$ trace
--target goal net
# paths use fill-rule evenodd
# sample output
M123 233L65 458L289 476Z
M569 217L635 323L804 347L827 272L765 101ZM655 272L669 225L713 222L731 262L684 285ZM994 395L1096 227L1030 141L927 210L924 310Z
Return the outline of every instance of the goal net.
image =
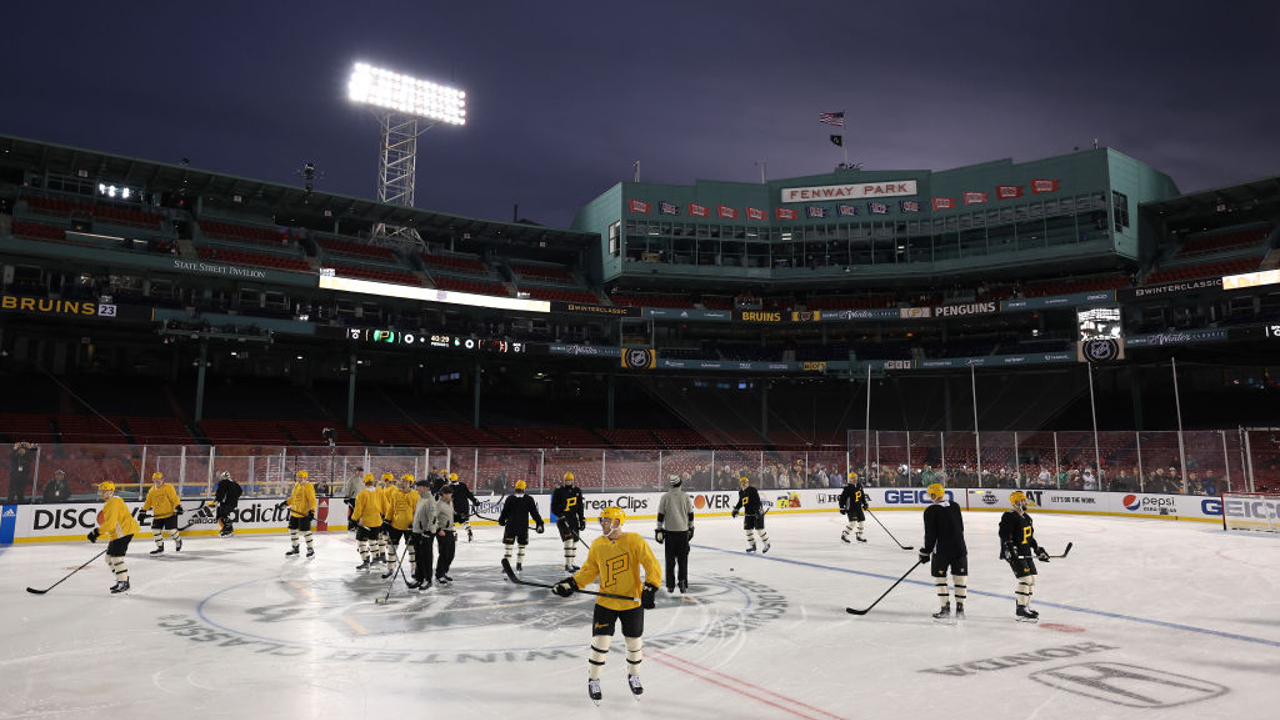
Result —
M1280 532L1280 493L1254 493L1226 492L1221 494L1224 530L1249 530L1267 532Z

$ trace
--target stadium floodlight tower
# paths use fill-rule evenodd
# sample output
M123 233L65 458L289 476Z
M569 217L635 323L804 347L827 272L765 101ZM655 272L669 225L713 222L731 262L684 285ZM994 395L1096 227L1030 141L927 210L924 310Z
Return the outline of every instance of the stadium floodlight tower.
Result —
M364 63L356 63L349 81L348 97L353 102L370 106L378 114L381 127L381 153L379 157L377 199L382 202L410 207L414 206L417 138L438 124L464 125L466 121L465 93L458 89L408 76ZM415 229L379 224L374 227L371 239L375 244L423 246L423 241ZM430 123L420 129L420 120Z

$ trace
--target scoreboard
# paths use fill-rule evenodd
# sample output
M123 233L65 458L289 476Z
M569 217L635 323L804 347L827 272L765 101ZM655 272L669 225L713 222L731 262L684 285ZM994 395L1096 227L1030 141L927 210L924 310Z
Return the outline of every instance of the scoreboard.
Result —
M318 337L336 339L340 338L359 343L373 345L388 345L400 347L427 347L439 349L507 354L522 354L528 352L528 343L496 338L480 338L437 333L371 328L343 328L321 327L316 329Z

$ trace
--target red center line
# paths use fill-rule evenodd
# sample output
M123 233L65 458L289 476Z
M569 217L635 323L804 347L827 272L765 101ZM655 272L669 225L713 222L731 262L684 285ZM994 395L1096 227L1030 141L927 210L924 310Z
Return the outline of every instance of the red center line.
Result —
M793 707L784 706L764 698L744 692L741 688L745 686L795 706L803 707L815 713L837 720L848 720L842 717L748 682L660 650L651 650L645 654L651 657L656 655L656 661L747 696L771 706L779 708L801 717L813 718L798 711ZM696 671L681 667L676 663L682 663L698 670ZM710 675L718 675L723 681L715 679Z

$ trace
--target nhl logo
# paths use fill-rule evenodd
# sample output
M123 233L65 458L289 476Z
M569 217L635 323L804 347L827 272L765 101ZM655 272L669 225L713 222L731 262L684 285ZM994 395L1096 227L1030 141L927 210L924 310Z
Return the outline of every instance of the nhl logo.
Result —
M1120 347L1118 342L1111 338L1096 338L1082 342L1082 350L1085 360L1094 363L1108 363L1117 360L1120 356Z
M624 364L626 368L633 369L647 369L653 367L653 354L651 350L647 349L626 349L623 354Z

